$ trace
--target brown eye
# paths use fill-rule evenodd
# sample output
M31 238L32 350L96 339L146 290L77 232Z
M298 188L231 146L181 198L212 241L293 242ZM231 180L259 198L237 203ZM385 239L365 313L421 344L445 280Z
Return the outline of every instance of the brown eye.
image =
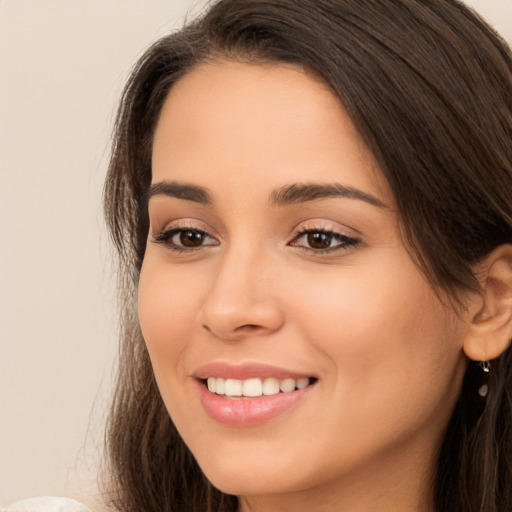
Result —
M209 246L214 246L218 245L218 241L200 229L184 228L175 228L163 232L157 235L153 239L155 243L163 244L170 249L178 252L191 251Z
M290 244L291 246L298 247L315 254L322 254L335 253L350 249L355 247L359 244L359 240L341 233L333 231L319 229L315 230L309 230L305 229L295 233L295 237Z
M185 230L179 232L178 235L179 241L179 245L186 247L192 247L190 248L200 247L203 243L206 235L202 232L193 230Z
M307 242L309 246L313 249L318 249L320 250L330 248L333 237L332 234L327 233L323 232L311 232L307 234Z

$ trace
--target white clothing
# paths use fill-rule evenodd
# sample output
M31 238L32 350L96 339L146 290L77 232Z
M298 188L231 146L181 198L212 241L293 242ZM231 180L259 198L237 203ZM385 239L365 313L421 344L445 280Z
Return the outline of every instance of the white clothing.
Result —
M84 505L70 498L54 497L49 497L45 496L23 500L11 504L5 507L0 507L0 512L93 512Z

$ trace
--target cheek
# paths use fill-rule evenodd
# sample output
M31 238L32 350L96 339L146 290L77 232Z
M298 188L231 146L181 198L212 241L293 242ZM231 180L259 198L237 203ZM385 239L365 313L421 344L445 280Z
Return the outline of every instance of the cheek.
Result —
M164 379L170 379L181 370L181 360L183 352L190 342L193 330L196 326L199 308L199 292L200 280L194 278L194 274L190 275L185 279L183 272L171 271L156 258L149 253L144 261L140 277L138 292L138 313L141 330L150 356L157 381L160 387ZM170 366L175 371L169 372Z
M447 320L447 313L429 286L415 268L402 264L399 274L371 272L358 275L353 269L337 282L328 279L315 281L309 288L307 305L301 312L297 304L296 316L303 334L327 360L324 383L334 403L344 404L331 412L332 437L353 440L349 447L343 442L332 450L345 454L348 460L356 461L364 453L379 449L380 443L399 447L406 438L422 432L439 432L447 422L456 399L464 370L464 362L461 349L461 331Z
M462 333L454 312L443 306L423 276L406 255L390 251L389 257L383 252L380 258L369 265L344 269L335 278L327 273L312 279L306 275L289 297L290 303L294 303L297 322L303 335L329 358L331 374L336 378L335 386L344 397L357 396L360 404L385 403L388 397L402 401L416 393L428 402L430 393L440 395L446 392L455 374L458 379L462 354Z

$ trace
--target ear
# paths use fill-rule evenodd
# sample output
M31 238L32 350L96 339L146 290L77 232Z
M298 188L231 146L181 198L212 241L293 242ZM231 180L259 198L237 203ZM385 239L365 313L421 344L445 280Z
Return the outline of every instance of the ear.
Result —
M512 244L504 244L492 251L478 266L478 275L482 288L482 292L471 300L468 311L470 323L464 341L463 350L468 358L477 361L485 361L494 359L500 356L508 347L512 338Z

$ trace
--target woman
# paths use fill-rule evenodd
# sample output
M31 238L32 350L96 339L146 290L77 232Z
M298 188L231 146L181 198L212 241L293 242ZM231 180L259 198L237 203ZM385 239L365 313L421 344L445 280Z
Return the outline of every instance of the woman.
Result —
M202 18L153 45L135 68L122 101L105 195L107 219L121 259L124 313L123 347L117 393L111 416L108 445L113 477L113 506L136 510L306 511L512 511L509 341L512 336L512 61L508 48L491 29L461 3L453 0L350 0L294 1L220 0Z
M201 18L155 44L136 66L122 99L105 193L106 217L120 258L123 335L118 384L108 429L109 499L112 509L148 511L328 511L503 512L512 510L510 341L512 332L512 61L509 49L481 19L456 0L219 0Z

